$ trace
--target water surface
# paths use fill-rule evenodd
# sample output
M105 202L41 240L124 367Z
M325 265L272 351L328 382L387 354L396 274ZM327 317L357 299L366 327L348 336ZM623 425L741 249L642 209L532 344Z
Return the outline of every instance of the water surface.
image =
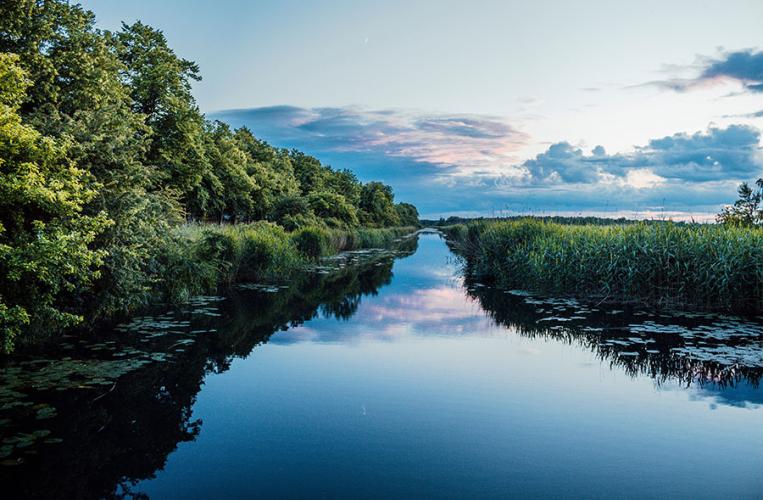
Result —
M574 497L760 498L763 490L763 389L758 385L763 368L763 326L757 319L621 309L530 295L518 290L498 290L461 278L460 265L438 234L424 234L397 253L373 252L332 260L295 283L244 286L224 297L202 297L184 308L138 319L93 341L70 340L69 355L36 354L6 363L0 401L26 403L1 409L5 457L3 482L27 496L97 496L144 494L152 498L280 497L437 498Z

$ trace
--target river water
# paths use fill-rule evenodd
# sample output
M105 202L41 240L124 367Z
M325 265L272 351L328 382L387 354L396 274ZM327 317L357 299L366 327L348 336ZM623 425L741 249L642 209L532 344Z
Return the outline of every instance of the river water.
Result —
M663 498L762 498L763 490L763 325L759 319L610 307L493 288L463 279L462 266L438 234L422 233L395 252L357 252L330 259L292 283L242 285L224 297L199 297L184 307L138 318L94 339L68 338L55 351L26 353L4 363L0 380L1 477L3 490L14 497L85 498L112 496L163 498L504 498L508 497Z

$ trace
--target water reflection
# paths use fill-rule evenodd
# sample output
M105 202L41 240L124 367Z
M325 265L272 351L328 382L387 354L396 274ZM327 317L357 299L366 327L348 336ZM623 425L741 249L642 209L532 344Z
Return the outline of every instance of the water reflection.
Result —
M415 253L417 239L409 239L393 251L352 252L306 274L290 284L276 288L242 286L220 301L217 297L201 298L187 307L137 319L115 332L104 332L91 339L68 339L63 344L65 353L32 351L4 361L0 378L0 485L13 498L67 498L142 497L131 490L139 481L153 477L179 443L196 439L203 421L191 418L196 397L207 375L226 371L234 358L247 357L256 346L267 342L274 333L296 327L314 317L345 319L352 317L363 297L376 294L379 288L391 283L393 258Z
M707 421L695 418L686 424L684 403L658 409L650 391L615 380L604 388L588 378L598 362L614 376L623 373L638 382L653 380L658 390L708 402L733 423L748 417L723 412L763 404L760 322L723 316L657 314L632 308L617 309L496 289L460 277L460 264L436 235L405 241L397 252L359 252L328 260L292 283L241 286L224 297L200 297L186 307L141 318L90 340L66 339L63 354L33 352L6 362L0 377L0 426L4 464L1 479L15 497L141 497L145 491L160 496L213 494L219 488L243 494L281 495L276 477L294 487L294 496L333 496L374 483L376 489L362 496L409 496L448 492L455 496L502 496L511 487L528 494L549 495L569 486L598 497L620 492L629 466L607 469L625 454L629 465L654 472L655 490L631 490L659 492L659 472L689 453L704 461L712 447L694 448L669 431L679 422L683 431L706 432ZM628 428L628 419L657 419L662 428L640 438ZM655 449L668 442L651 465L647 443ZM599 452L581 457L572 451L586 446ZM748 452L750 468L760 461ZM254 469L263 480L249 481ZM744 455L744 442L732 450ZM616 397L624 410L609 404ZM687 458L684 479L692 472ZM604 470L613 483L600 480ZM746 469L732 471L745 478ZM717 436L731 443L734 436Z
M697 383L703 387L703 392L732 387L742 383L752 388L753 400L759 400L761 396L757 388L763 373L763 327L758 320L710 314L662 313L649 313L636 308L590 307L573 300L533 297L521 292L496 289L475 283L469 283L468 295L476 299L493 320L527 337L541 337L583 347L592 351L603 361L633 376L646 375L661 383L669 379L679 381L685 388Z

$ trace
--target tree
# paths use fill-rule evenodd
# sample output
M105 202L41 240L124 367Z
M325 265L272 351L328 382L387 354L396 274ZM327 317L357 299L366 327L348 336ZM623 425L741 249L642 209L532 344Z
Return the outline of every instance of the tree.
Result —
M276 220L273 212L279 200L296 196L300 193L299 184L294 174L293 168L288 153L273 148L265 142L257 139L248 128L242 127L236 130L235 135L239 148L246 152L248 156L247 171L256 184L251 194L252 202L252 208L249 215L253 219L265 219Z
M313 214L318 217L326 221L329 225L333 225L347 227L354 227L358 225L357 209L342 195L331 192L323 191L311 193L308 197L308 204Z
M220 190L212 204L217 208L221 223L227 213L230 217L233 223L246 216L251 212L253 205L251 194L256 189L256 183L246 170L250 158L246 152L239 148L238 143L228 125L221 122L207 123L207 156L209 160L211 170L219 181Z
M763 222L763 211L760 207L763 196L763 178L759 178L755 184L756 188L754 189L744 182L739 186L738 191L739 199L735 201L733 205L725 207L716 217L717 221L722 224L749 227Z
M97 267L102 263L103 251L91 250L90 245L109 223L104 213L92 216L83 215L83 208L97 193L90 185L87 173L75 167L67 157L68 143L43 136L37 131L23 123L18 112L30 83L18 64L18 56L0 53L0 283L0 327L2 331L2 349L7 352L12 349L15 337L25 325L31 325L35 331L50 330L56 331L81 321L81 317L66 310L66 298L80 287L89 285L98 275Z
M419 226L419 215L417 210L415 206L411 204L407 203L399 203L395 205L395 209L398 215L399 219L399 224L402 226Z
M176 192L187 207L191 206L198 211L215 210L219 207L209 205L216 183L209 171L209 164L205 155L205 121L197 106L191 91L191 82L200 80L199 69L195 63L178 57L169 46L163 33L140 22L131 25L123 24L122 29L113 36L116 53L123 65L120 73L124 84L129 90L134 112L145 116L145 120L151 131L151 142L146 157L147 163L156 166L162 177L163 184Z
M327 176L325 182L326 187L332 191L343 196L349 203L357 207L360 203L362 186L353 172L344 168L343 170L331 171Z
M324 180L328 170L315 158L300 151L293 149L288 153L293 167L295 176L298 180L300 189L303 195L307 195L311 192L322 190L324 187Z
M0 3L0 52L16 53L20 56L19 63L33 83L25 100L20 109L21 114L26 117L32 111L46 113L54 110L71 116L78 110L87 109L97 104L104 85L111 85L120 63L113 55L107 37L94 28L95 16L78 5L61 0L5 0Z
M400 221L394 206L394 196L391 187L380 182L370 182L362 186L359 206L361 210L360 217L362 223L371 226L382 227L399 225Z

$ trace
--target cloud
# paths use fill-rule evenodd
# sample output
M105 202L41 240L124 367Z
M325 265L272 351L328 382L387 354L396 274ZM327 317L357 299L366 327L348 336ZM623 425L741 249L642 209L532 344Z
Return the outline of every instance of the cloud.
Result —
M752 180L763 174L759 131L752 126L736 125L693 133L679 133L654 139L627 152L609 153L600 145L588 151L564 141L551 144L540 154L525 161L517 158L517 149L530 141L527 136L505 120L497 117L393 110L369 111L352 107L330 108L304 108L289 106L270 107L220 112L212 115L235 126L247 125L258 136L277 146L301 149L337 168L350 168L362 181L381 180L393 186L398 200L415 203L423 217L436 217L454 214L485 215L504 213L567 214L608 212L619 215L705 214L708 219L724 204L734 199L737 185L742 180Z
M684 92L704 87L718 85L730 81L741 84L747 93L763 93L763 51L755 51L751 49L732 52L723 52L715 58L700 56L697 63L688 68L698 70L698 75L688 78L673 78L652 81L638 86L646 85L659 87L679 92Z
M517 159L511 155L526 143L528 136L499 117L467 114L437 114L411 111L391 110L371 111L353 107L302 108L290 106L275 106L251 109L223 111L211 114L216 118L247 125L257 133L263 130L265 135L275 139L276 143L295 141L316 153L324 151L383 154L388 157L397 157L441 167L443 172L466 175L492 168L498 163Z
M763 155L759 146L760 132L751 126L733 125L726 128L710 128L706 131L692 134L680 133L652 140L645 146L635 148L631 153L608 155L602 146L596 146L589 155L565 142L553 144L544 152L522 163L523 175L514 178L516 183L532 184L619 183L636 188L653 188L669 180L692 182L721 181L729 179L745 179L758 175L763 167Z
M763 118L763 110L760 110L760 111L748 113L738 114L727 115L723 115L723 118Z

